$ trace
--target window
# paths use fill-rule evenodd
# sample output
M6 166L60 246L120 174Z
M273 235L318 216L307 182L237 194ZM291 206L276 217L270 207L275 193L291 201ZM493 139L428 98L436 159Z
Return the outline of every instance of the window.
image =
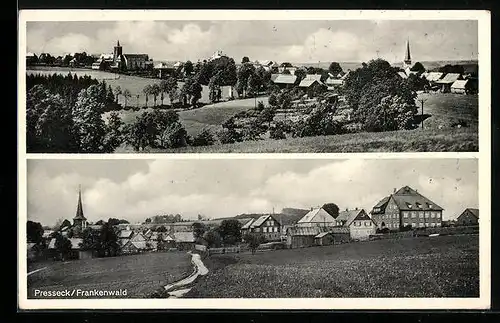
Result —
M403 212L403 217L406 218L408 218L408 212L406 211Z
M260 228L255 228L255 232L260 232Z
M267 227L263 227L263 232L266 233L267 233Z
M441 226L441 223L436 223L436 226L439 227Z
M417 208L421 209L422 208L421 204L417 202L416 204Z
M424 218L424 213L423 212L419 212L419 216L420 218Z
M416 223L411 223L411 225L414 229L416 227Z
M432 204L428 204L429 208L432 209L433 207L433 205Z
M419 227L424 227L424 223L419 223Z
M435 213L434 212L430 212L430 216L431 218L435 218Z
M412 209L412 205L409 203L407 203L408 208Z
M411 214L411 218L415 218L416 216L415 212L413 211L411 211L410 214Z

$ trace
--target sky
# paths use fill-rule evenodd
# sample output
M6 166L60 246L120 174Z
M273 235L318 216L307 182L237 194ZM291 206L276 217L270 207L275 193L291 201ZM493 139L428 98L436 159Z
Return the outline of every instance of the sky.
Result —
M91 54L111 53L118 39L123 47L123 53L145 53L155 60L179 61L206 59L219 49L239 63L244 55L253 60L271 60L282 62L308 63L337 61L342 62L361 62L380 57L392 63L401 62L404 57L406 41L410 40L413 61L476 60L478 55L478 21L456 20L382 20L377 21L365 20L297 21L160 21L28 22L27 27L27 52L39 53L48 52L54 55L84 51Z
M284 207L310 208L333 202L341 209L364 208L368 213L379 200L407 184L445 209L443 219L456 218L466 207L478 207L478 168L477 159L277 159L252 159L112 160L39 160L29 159L28 163L27 184L27 219L51 226L59 219L71 219L75 216L79 184L82 188L83 209L88 221L93 222L111 217L125 219L132 223L143 222L146 218L159 214L182 214L183 218L194 219L199 214L212 218L228 217L246 213L272 213L273 207L277 213Z

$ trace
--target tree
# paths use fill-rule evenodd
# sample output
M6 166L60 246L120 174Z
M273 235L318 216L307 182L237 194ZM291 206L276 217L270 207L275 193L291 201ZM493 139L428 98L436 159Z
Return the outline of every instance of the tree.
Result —
M82 250L90 250L95 251L99 254L101 246L100 243L100 238L99 231L94 230L90 228L87 228L83 230L82 235L82 241L81 246L80 246Z
M152 92L151 93L152 89L150 84L146 85L143 89L143 94L145 95L146 107L148 107L149 96Z
M177 92L177 86L178 88L177 82L174 77L169 77L165 80L162 80L160 84L160 88L162 92L167 93L169 96L170 103L171 105L174 101L176 92ZM162 103L163 105L163 100Z
M70 253L73 246L72 245L71 241L67 238L63 236L59 233L58 232L55 236L55 244L54 246L60 257L62 261L66 260Z
M78 139L74 127L72 111L61 95L52 93L42 85L36 85L27 92L26 107L26 141L27 151L32 153L41 152L74 152L78 151Z
M416 72L420 74L425 72L425 68L422 63L418 62L416 62L410 69L410 71Z
M109 218L107 222L109 224L107 225L114 226L120 224L120 220L115 218Z
M329 66L328 70L332 75L337 76L338 74L343 72L342 68L338 62L332 62Z
M128 99L132 96L131 92L127 89L124 89L123 92L124 99L125 101L125 106L123 107L127 107L127 103Z
M368 117L366 118L364 126L365 130L374 132L385 131L390 131L406 129L413 129L417 126L415 123L415 116L417 113L418 109L415 104L409 103L399 96L396 95L390 96L391 95L384 97L378 105L369 107L367 113Z
M258 234L253 233L249 233L244 236L244 241L249 244L248 245L252 252L252 254L255 254L256 251L260 245L263 241L264 240L262 236Z
M122 129L124 124L120 117L120 115L114 111L110 113L106 127L106 135L104 141L105 151L113 152L116 148L120 146L123 140L123 136Z
M182 94L187 96L188 100L193 107L196 107L196 105L198 101L201 97L202 87L198 81L193 78L188 78L184 84L182 88Z
M203 129L200 133L196 135L193 139L192 145L195 146L206 146L213 145L215 141L214 137L212 133L209 129Z
M207 230L206 226L203 223L199 222L195 222L193 225L193 233L196 240L203 238L204 235Z
M213 229L212 230L206 231L203 237L203 238L206 242L208 247L211 248L213 248L220 247L222 243L222 240L220 235L218 231Z
M122 90L120 86L117 86L115 89L115 102L118 103L119 97L119 96L123 94Z
M284 139L286 139L286 133L285 128L283 122L277 122L274 127L273 126L270 130L270 138L273 139L279 140Z
M99 99L99 87L92 85L85 90L82 90L79 94L76 104L73 108L73 119L75 128L79 143L79 152L92 153L106 152L104 145L104 140L106 133L106 127L102 117L101 117L104 111L104 104Z
M242 59L241 63L243 64L251 62L250 61L250 59L246 56L245 55Z
M44 231L43 227L40 223L31 221L27 221L26 234L27 232L27 242L30 242L38 244L42 242L42 238Z
M108 88L107 95L106 99L107 103L114 103L115 101L115 96L112 89L111 85L109 85Z
M187 132L184 127L180 122L176 122L168 125L161 133L158 139L158 146L164 148L176 148L183 147L187 146Z
M322 208L335 218L339 215L339 207L334 203L327 203L323 205Z
M186 77L190 76L193 72L194 71L194 67L192 62L188 60L188 61L185 62L184 67L184 72Z
M275 108L271 107L266 107L259 113L258 118L258 122L261 123L268 123L269 128L270 126L270 124L274 119L276 112Z
M220 225L218 229L218 231L221 237L224 244L225 245L233 245L238 242L241 241L241 224L238 220L232 219L228 219L230 220L223 220Z
M303 68L298 68L295 72L294 74L297 78L295 82L296 85L300 84L300 83L307 75L307 70Z
M153 95L154 101L154 107L156 107L157 98L161 91L161 90L158 84L154 83L156 84L151 85L150 90L150 94Z
M101 228L99 236L100 246L100 254L105 257L110 256L115 256L119 250L118 238L114 229L113 226L108 223L104 223Z
M439 68L438 71L441 72L445 74L452 73L464 74L464 66L462 65L456 65L446 64L446 65Z

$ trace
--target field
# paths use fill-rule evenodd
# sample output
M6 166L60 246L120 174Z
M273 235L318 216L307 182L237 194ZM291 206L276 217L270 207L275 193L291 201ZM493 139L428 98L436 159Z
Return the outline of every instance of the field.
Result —
M424 128L436 129L440 127L450 127L452 124L462 120L466 121L469 126L477 129L478 125L478 95L467 95L448 93L422 93L418 95L417 101L417 105L420 113L421 109L421 104L418 100L423 99L424 100L424 114L429 114L432 116L424 121Z
M142 298L147 297L156 290L168 284L186 277L192 272L191 257L185 252L170 252L168 253L153 253L107 258L100 258L80 260L65 262L51 262L47 264L47 268L28 276L28 298L34 298L34 290L55 291L69 289L94 290L112 290L127 289L127 298Z
M360 133L326 136L295 138L289 138L282 140L271 140L247 141L231 144L196 147L189 147L161 150L150 152L203 153L330 153L363 152L443 152L448 151L467 152L478 151L478 129L468 128L455 129L451 127L446 129L432 129L371 133L364 132Z
M155 83L160 83L160 79L152 79L134 76L122 75L96 70L60 68L55 67L51 67L46 69L40 68L27 70L27 74L52 74L57 73L66 75L70 72L79 76L88 75L100 81L103 80L115 90L118 85L123 90L128 89L132 95L127 102L127 106L139 106L143 107L146 105L145 96L142 91L146 85L151 85ZM209 103L209 92L207 86L202 86L202 97L199 102ZM227 97L229 93L229 87L223 87L223 98ZM124 97L119 95L119 103L123 105L125 104ZM150 95L148 105L153 106L153 96ZM165 96L164 101L165 104L170 104L168 96ZM178 82L179 89L181 88L184 82ZM157 103L160 104L160 97L157 97ZM136 98L138 94L140 98Z
M203 260L210 271L208 275L201 278L185 297L189 298L273 298L298 297L479 297L479 268L478 235L461 235L455 236L412 238L351 243L342 245L271 251L254 254L214 255Z

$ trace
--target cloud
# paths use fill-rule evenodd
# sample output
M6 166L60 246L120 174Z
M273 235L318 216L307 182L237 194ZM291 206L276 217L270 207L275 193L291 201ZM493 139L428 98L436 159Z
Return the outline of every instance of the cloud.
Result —
M127 161L113 160L84 160L76 162L60 160L53 161L47 160L33 161L28 164L28 218L46 224L52 224L59 218L71 219L75 215L78 185L82 184L84 211L90 222L111 217L123 218L136 222L160 213L182 214L186 218L195 218L199 213L215 218L232 216L243 213L270 212L274 207L277 211L284 207L310 208L330 202L336 203L341 209L359 207L369 211L374 204L397 188L409 185L445 208L444 218L457 216L465 207L477 207L477 161L465 160L458 162L454 160L368 160L354 159L341 161L321 160L151 160L139 172L136 165L130 166L126 172ZM105 168L109 172L113 172L110 162L120 171L120 176L107 175L98 169ZM93 171L100 176L89 176Z

